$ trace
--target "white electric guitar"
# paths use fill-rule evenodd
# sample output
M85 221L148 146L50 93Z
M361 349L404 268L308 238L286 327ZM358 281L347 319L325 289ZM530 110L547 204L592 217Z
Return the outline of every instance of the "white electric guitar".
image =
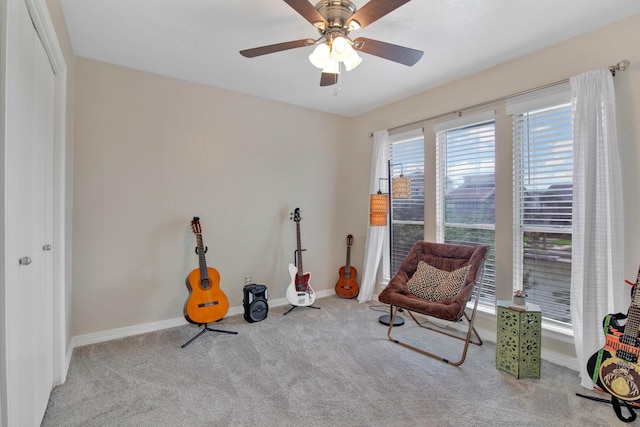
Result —
M300 209L296 208L291 218L296 222L297 240L297 267L292 263L289 264L289 270L291 277L291 282L288 287L286 293L286 297L289 303L294 306L311 306L315 300L315 296L314 292L309 284L310 272L303 273L302 254L300 232L300 224L301 218L300 213Z

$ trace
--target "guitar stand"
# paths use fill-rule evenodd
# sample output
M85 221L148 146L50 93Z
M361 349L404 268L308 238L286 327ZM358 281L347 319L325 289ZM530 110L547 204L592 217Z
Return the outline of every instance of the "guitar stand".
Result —
M183 348L187 346L206 332L208 331L213 332L225 333L230 334L238 334L238 332L232 331L221 330L217 329L209 328L207 323L205 323L202 330L196 335L180 347Z
M285 315L286 315L294 309L300 307L305 307L315 309L321 309L321 307L313 306L314 305L304 306L298 306L292 305L291 308L284 313L282 314Z

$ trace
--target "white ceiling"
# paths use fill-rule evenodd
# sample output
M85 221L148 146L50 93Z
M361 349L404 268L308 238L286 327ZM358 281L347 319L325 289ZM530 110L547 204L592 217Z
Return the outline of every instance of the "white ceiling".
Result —
M362 53L363 62L357 69L341 74L340 92L336 92L337 86L319 87L320 71L306 59L314 47L304 47L249 59L238 54L239 50L288 41L319 37L317 30L283 0L61 0L74 52L78 56L222 88L350 117L546 47L640 12L639 0L413 0L363 29L351 33L352 37L367 37L424 51L424 56L416 65L410 67ZM361 8L367 0L353 0Z

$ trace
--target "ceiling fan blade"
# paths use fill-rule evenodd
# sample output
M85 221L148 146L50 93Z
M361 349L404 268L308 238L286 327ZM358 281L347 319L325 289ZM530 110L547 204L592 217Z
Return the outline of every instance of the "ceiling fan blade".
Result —
M322 72L321 77L320 86L328 86L332 85L337 84L338 80L338 74L334 73L328 73Z
M295 10L303 17L309 22L313 25L319 28L324 29L328 28L328 23L325 19L308 0L284 0L287 4Z
M411 0L371 0L355 12L346 22L348 28L350 21L355 21L363 28L410 1Z
M303 39L299 40L280 43L274 44L240 51L240 54L248 58L251 58L263 55L306 46L308 46L316 42L312 39Z
M422 51L409 48L371 39L361 37L354 40L354 48L359 51L363 52L389 60L409 66L413 65L419 61L423 55Z

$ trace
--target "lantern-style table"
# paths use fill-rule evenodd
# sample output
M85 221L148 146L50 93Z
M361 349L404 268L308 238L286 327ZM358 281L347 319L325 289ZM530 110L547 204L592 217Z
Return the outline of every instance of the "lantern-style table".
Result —
M513 301L497 301L497 330L496 353L496 368L510 373L519 378L540 378L541 350L541 311L538 305L528 303L521 307L514 307Z

